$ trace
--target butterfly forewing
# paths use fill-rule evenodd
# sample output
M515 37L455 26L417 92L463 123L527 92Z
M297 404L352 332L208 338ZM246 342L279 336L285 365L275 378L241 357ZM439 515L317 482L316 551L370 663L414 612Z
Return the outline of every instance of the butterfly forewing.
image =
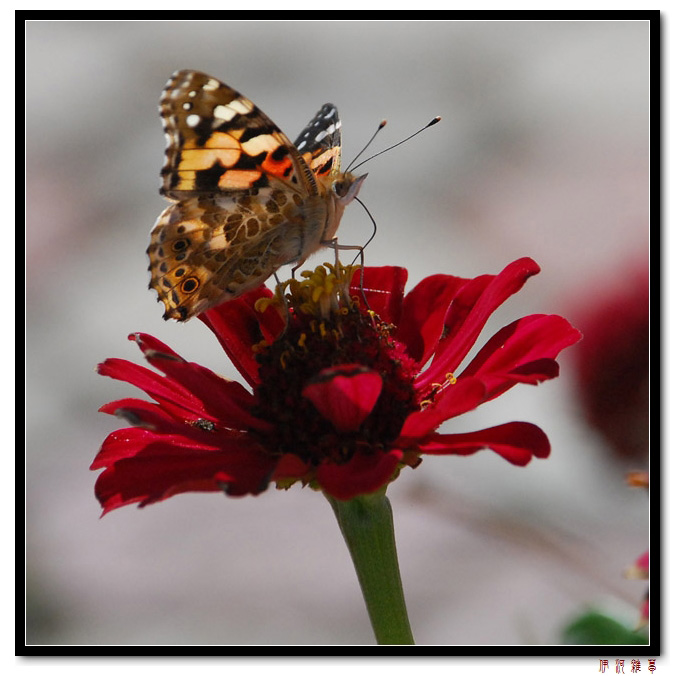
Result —
M232 88L205 74L193 71L179 71L169 80L160 100L160 112L167 141L166 162L162 170L162 187L160 192L170 198L179 199L198 193L221 191L244 190L268 186L270 177L279 177L290 185L297 185L299 190L314 191L314 178L305 169L290 141L266 115L248 99Z

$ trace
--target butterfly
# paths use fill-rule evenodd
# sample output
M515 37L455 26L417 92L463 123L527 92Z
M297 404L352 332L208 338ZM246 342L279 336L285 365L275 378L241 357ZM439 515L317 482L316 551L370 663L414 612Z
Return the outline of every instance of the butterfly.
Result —
M148 250L151 287L165 306L164 318L184 321L212 307L235 298L262 284L283 265L294 262L297 267L322 246L338 247L335 237L345 206L355 198L366 176L340 171L341 151L341 125L336 106L325 103L293 143L258 107L234 89L207 74L191 70L179 70L169 80L160 98L160 113L167 141L166 160L161 172L161 194L173 203L161 214L152 230Z

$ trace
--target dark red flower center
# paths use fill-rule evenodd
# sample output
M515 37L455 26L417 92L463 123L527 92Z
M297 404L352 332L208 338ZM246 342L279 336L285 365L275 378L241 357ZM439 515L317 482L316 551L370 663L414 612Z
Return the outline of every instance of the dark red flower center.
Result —
M266 436L264 446L276 455L291 453L315 467L325 460L339 464L348 461L357 452L369 454L388 449L397 438L404 422L410 413L419 409L413 386L416 369L401 345L391 337L391 328L360 304L357 299L330 290L330 302L314 293L315 302L307 302L307 294L300 298L298 293L287 296L289 317L286 330L274 343L260 347L257 355L260 383L256 390L259 404L254 414L273 425L273 438ZM365 402L369 412L341 429L307 395L307 387L321 379L324 384L332 378L351 376L360 373L374 373L381 379L381 389L374 400L369 398L366 385L352 394L357 403Z

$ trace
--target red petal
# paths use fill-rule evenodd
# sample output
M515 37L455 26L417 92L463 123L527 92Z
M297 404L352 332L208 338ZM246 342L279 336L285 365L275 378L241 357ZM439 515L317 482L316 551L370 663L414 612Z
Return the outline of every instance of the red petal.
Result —
M111 433L104 441L90 468L94 470L109 466L122 459L133 457L142 452L145 456L157 453L164 455L183 455L187 451L205 451L214 452L229 448L233 443L237 443L241 437L228 434L212 433L200 440L181 434L168 434L139 427L131 427L117 430Z
M323 464L317 468L316 475L318 481L324 491L339 500L349 500L359 495L371 493L379 489L388 483L396 469L399 462L403 456L403 452L399 450L392 450L386 453L380 453L373 455L356 454L350 461L343 465Z
M186 361L171 349L148 334L136 333L128 337L137 343L147 360L156 368L170 377L163 377L144 367L122 359L108 359L97 368L99 373L134 384L142 389L178 419L208 417L234 429L268 429L269 425L253 416L249 411L256 399L239 383L225 379L198 364Z
M139 428L125 428L114 431L106 437L101 448L90 466L90 470L95 470L103 468L113 463L117 460L126 457L132 457L141 450L156 436L153 432Z
M310 465L301 460L298 456L290 453L282 455L276 465L272 479L274 481L291 478L298 479L306 475L310 469Z
M126 418L135 426L151 429L166 427L171 428L179 424L181 431L186 419L172 415L164 406L136 398L126 398L105 403L97 411Z
M98 411L115 415L122 418L135 427L155 432L164 438L168 435L176 435L190 439L193 443L203 448L214 449L220 448L222 443L227 443L228 439L241 438L241 433L216 427L213 431L207 431L196 425L190 424L196 422L199 418L188 420L173 418L162 406L142 400L129 398L108 403L101 407ZM218 421L209 421L217 425Z
M137 502L142 506L167 498L178 493L192 491L223 491L223 483L228 483L227 492L233 495L256 494L266 489L273 466L272 461L261 453L255 443L245 439L232 442L226 450L206 452L190 448L178 449L172 441L165 443L156 440L134 456L116 461L98 477L96 484L96 494L104 509L104 513L122 505Z
M446 373L455 371L476 341L485 324L491 315L505 300L518 291L529 277L539 272L541 268L530 258L522 258L510 264L497 275L483 275L467 282L454 299L445 320L445 334L438 346L434 362L418 379L418 387L425 387L436 381L442 382Z
M624 577L631 579L649 579L649 551L645 551L627 570L624 571Z
M256 311L254 305L258 299L272 297L272 292L263 286L240 297L217 306L197 316L212 330L230 359L251 386L258 384L258 367L252 347L264 339L270 340L277 336L283 328L283 321L276 310L271 307L263 313Z
M581 337L580 332L575 329L563 318L556 315L532 315L516 321L500 330L480 351L463 372L462 377L466 375L480 377L487 386L490 400L518 382L534 384L558 376L558 366L554 359L561 350L577 342Z
M459 289L469 281L459 277L438 274L426 278L404 297L402 315L395 337L406 345L408 354L421 365L425 364L432 355L443 332L445 320L449 307Z
M99 374L129 383L143 390L156 401L167 405L177 416L181 410L198 414L204 413L204 409L201 402L182 386L145 367L123 359L110 358L98 365L97 370Z
M526 316L503 328L489 340L462 373L468 375L474 375L487 372L507 372L528 363L538 360L555 358L561 350L577 342L582 336L565 318L555 315L540 315Z
M167 345L161 341L148 334L139 332L128 335L128 340L136 342L141 349L145 352L150 351L160 352L166 355L172 356L178 360L182 360L182 357Z
M99 408L98 411L112 415L124 417L122 411L129 411L129 418L136 418L135 426L140 426L151 429L158 425L174 426L179 421L182 425L186 419L174 416L169 412L162 405L131 397L106 403Z
M412 414L408 417L399 436L399 443L404 446L411 444L415 444L417 440L426 436L432 432L441 424L447 420L474 409L484 401L486 390L484 385L479 379L468 378L459 380L453 385L447 386L439 395L437 399L423 410Z
M378 399L382 388L382 379L378 373L357 364L349 364L323 370L303 388L302 395L309 399L320 413L333 424L336 430L343 432L352 432L357 430L365 418L369 415Z
M521 466L528 464L532 457L545 458L550 454L550 444L546 435L539 427L530 423L522 422L512 422L497 426L473 432L458 434L436 434L427 441L420 445L420 452L431 454L444 454L469 455L484 449L491 449L513 464Z
M363 272L363 284L361 284L361 272L357 271L354 275L350 287L350 295L361 299L362 287L367 300L368 307L381 317L383 321L398 325L402 309L403 293L408 273L406 269L394 266L385 266L381 267L367 267Z
M150 363L184 387L203 402L203 407L210 415L226 426L235 429L248 429L267 430L271 428L270 424L255 417L250 411L255 402L255 397L239 383L219 376L208 369L194 362L178 362L172 359L167 359L160 355L146 355Z

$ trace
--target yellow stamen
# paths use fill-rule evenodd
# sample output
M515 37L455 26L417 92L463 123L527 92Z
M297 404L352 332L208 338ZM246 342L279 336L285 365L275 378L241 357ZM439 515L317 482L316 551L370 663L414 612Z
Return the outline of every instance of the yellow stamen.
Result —
M290 313L302 314L330 323L333 318L346 316L359 307L359 301L357 297L351 298L349 292L352 278L360 266L346 266L327 263L312 270L303 270L300 274L300 279L294 278L277 284L273 298L259 298L255 304L256 311L263 313L272 305L287 321ZM326 336L324 329L320 329L322 338ZM370 310L370 314L373 318L375 313Z
M270 343L263 339L257 343L252 346L252 350L254 353L258 353L263 351L269 347Z
M264 313L270 305L275 304L276 297L270 298L260 298L255 302L254 307L255 310L260 313Z

